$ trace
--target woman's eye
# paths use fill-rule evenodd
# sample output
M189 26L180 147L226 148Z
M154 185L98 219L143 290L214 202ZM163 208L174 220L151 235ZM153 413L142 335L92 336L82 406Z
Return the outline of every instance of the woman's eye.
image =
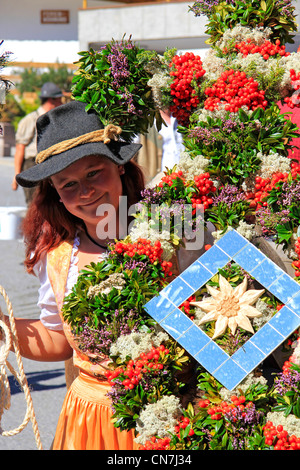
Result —
M72 187L72 186L76 184L76 182L75 181L71 181L67 183L66 183L63 188L63 189L66 188Z
M89 172L87 176L90 177L92 177L96 175L99 171L100 170L94 170L90 172Z

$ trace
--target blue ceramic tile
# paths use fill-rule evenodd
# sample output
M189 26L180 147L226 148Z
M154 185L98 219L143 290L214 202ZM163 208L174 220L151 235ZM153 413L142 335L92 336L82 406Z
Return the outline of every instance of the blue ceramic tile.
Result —
M246 376L270 354L294 331L300 326L300 286L275 264L237 232L233 230L226 233L223 237L162 291L159 295L146 304L145 308L148 312L170 335L210 373L226 387L231 390L237 386ZM222 268L232 259L248 272L266 289L275 295L277 299L285 305L274 317L257 332L237 351L230 357L190 319L176 307L202 287Z
M145 307L150 316L155 319L158 323L171 313L171 312L177 307L173 304L167 299L161 295L157 296L159 297L154 297L147 303Z
M286 306L287 306L293 310L298 315L300 315L300 290L299 293L298 293L286 302Z
M206 346L195 355L195 359L206 368L205 369L213 375L214 371L218 368L225 362L228 356L215 342L211 340Z
M269 286L268 289L274 296L281 300L281 302L285 304L287 302L294 296L299 292L299 284L295 281L286 273L282 273L282 275Z
M233 256L234 261L240 265L242 265L245 270L249 273L251 273L253 269L257 267L265 258L265 257L262 252L261 252L253 245L249 243L249 244L244 247L237 255Z
M235 231L233 230L232 230L228 232L213 246L217 246L220 248L226 253L227 253L229 257L233 258L233 256L237 254L244 247L249 244L248 240L247 240Z
M297 315L291 310L285 306L281 308L281 309L268 323L268 325L272 326L275 330L286 338L286 337L290 335L298 328L299 324L299 316Z
M231 357L232 360L248 373L249 373L260 363L264 360L265 356L263 352L258 349L254 344L249 341L247 341L244 345L237 350Z
M244 379L247 374L244 369L243 369L230 358L219 368L215 371L214 376L220 383L225 384L227 389L232 390Z
M181 345L185 349L193 356L195 356L211 339L199 328L193 323L192 327L179 337L178 336L177 340Z
M219 268L221 268L227 264L231 259L229 256L220 249L219 249L217 245L213 245L210 249L203 254L199 259L199 262L208 270L212 273L212 276L216 274L217 273Z
M255 269L251 271L251 275L260 283L265 287L267 288L282 275L283 272L277 265L267 258L265 258Z
M254 345L265 354L265 358L273 351L282 343L285 338L267 323L257 331L249 340Z
M209 281L212 276L212 273L210 272L203 266L197 261L196 261L191 265L182 274L181 272L180 277L190 286L191 286L195 293L195 291L196 291Z
M170 300L174 305L179 306L190 296L194 293L194 290L185 282L179 277L178 277L174 280L173 280L171 284L164 288L162 292L163 296Z
M161 327L165 329L175 340L182 334L188 330L193 324L192 320L185 315L180 309L176 309L160 323Z

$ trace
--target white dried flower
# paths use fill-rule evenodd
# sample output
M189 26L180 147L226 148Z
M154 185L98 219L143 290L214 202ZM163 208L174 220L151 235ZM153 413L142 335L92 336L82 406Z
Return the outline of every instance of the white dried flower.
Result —
M244 41L246 42L249 39L257 45L261 45L265 40L268 40L272 33L272 31L270 28L254 27L254 28L238 24L234 28L226 30L223 35L220 41L216 42L216 46L222 50L233 42L238 43Z
M263 154L260 152L256 155L261 161L261 165L259 173L262 178L266 179L271 178L274 173L281 172L285 173L290 172L291 166L291 161L289 158L282 156L277 153L271 153L267 155Z
M262 299L258 299L258 300L255 306L257 310L261 312L262 316L261 317L257 317L253 319L253 326L258 328L259 329L260 328L272 318L277 311L269 305Z
M156 105L159 109L161 109L165 108L164 100L163 98L164 96L162 92L163 89L169 86L170 78L167 74L161 71L162 72L156 73L154 74L152 78L148 81L148 87L149 85L152 89L153 98Z
M187 180L193 180L195 175L199 175L206 172L207 167L209 163L209 159L208 159L201 155L198 155L192 159L188 152L181 152L180 159L176 167L177 171L182 171L183 177Z
M249 240L251 240L256 236L255 225L253 224L249 224L242 220L240 220L239 223L238 227L236 229L237 232L244 237Z
M297 75L300 71L300 53L291 53L290 55L285 57L281 57L279 61L280 66L285 70L284 74L281 80L279 90L283 98L289 95L294 91L291 81L290 72L291 69L294 69Z
M149 220L145 220L144 215L138 215L134 222L129 235L131 241L134 242L138 241L139 238L144 238L150 240L153 245L158 239L161 243L161 247L163 251L162 259L168 261L171 259L175 252L174 246L172 244L170 238L170 232L167 230L157 230L152 228L156 221Z
M216 52L214 49L210 49L203 60L203 68L206 72L204 78L209 81L216 81L221 75L224 72L226 63L226 59L224 58L217 57Z
M142 352L146 353L150 351L153 346L157 347L170 339L167 333L158 326L154 332L144 331L134 332L128 335L122 335L118 338L116 342L112 343L110 350L111 356L118 356L124 362L128 356L129 357L134 360L138 358Z
M117 290L122 290L126 282L122 273L114 273L107 277L108 278L96 285L90 287L88 291L87 296L88 298L92 298L100 294L106 294L106 295L114 288L119 289Z
M136 439L135 439L138 444L144 444L153 436L159 436L160 438L169 437L171 433L175 433L175 427L179 418L182 414L182 410L179 398L172 395L168 396L164 396L155 403L147 405L141 412L137 421L136 431L139 433Z
M290 436L291 434L297 435L299 434L300 424L300 419L295 416L296 415L291 414L287 416L285 416L284 412L269 412L266 417L267 421L271 421L276 428L278 425L282 425L285 431L286 430Z

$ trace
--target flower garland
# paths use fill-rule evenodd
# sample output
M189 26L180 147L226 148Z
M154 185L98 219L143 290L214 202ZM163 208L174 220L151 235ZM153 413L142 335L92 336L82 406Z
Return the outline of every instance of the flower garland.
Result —
M93 109L97 112L103 125L114 124L122 127L122 139L129 141L139 134L147 132L149 125L152 126L155 116L158 129L161 121L159 113L155 107L151 91L147 83L151 76L143 67L136 67L144 50L133 43L130 37L126 40L124 36L120 42L113 41L104 46L98 51L91 50L78 53L81 57L77 63L78 69L74 74L72 90L72 97L87 104L86 110Z
M66 298L63 310L65 319L71 326L79 348L96 363L98 354L104 354L111 360L106 376L110 384L114 425L122 430L135 429L140 449L151 450L300 450L300 352L299 331L295 331L273 356L278 360L277 373L271 385L264 376L266 364L261 364L231 393L187 355L183 348L155 323L144 310L144 304L170 282L176 274L176 256L185 244L181 235L186 222L184 208L190 207L189 226L193 235L213 224L212 241L204 245L206 250L229 230L233 228L255 244L259 236L270 237L283 249L290 260L296 282L300 277L300 221L299 204L300 164L288 158L288 151L292 149L292 139L298 135L298 129L280 110L279 100L298 107L294 93L299 88L300 54L286 52L285 47L295 29L293 7L290 2L278 0L270 1L266 9L258 2L221 2L215 0L194 3L191 11L208 14L208 30L213 47L203 61L190 52L179 57L173 49L160 56L152 51L143 51L133 62L149 74L147 84L151 89L156 108L170 107L179 121L185 148L177 166L166 171L158 185L143 190L130 234L110 247L108 256L101 263L93 264L81 273L72 293ZM232 261L222 269L204 286L179 307L228 354L232 354L282 308L281 302L259 285L248 273ZM245 310L242 318L230 307L218 300L225 290L233 304L245 294L252 305ZM103 49L114 70L118 69L120 50L114 50L108 45ZM213 301L219 302L220 309L218 317L208 314ZM100 99L92 104L102 106ZM80 83L81 70L76 80Z

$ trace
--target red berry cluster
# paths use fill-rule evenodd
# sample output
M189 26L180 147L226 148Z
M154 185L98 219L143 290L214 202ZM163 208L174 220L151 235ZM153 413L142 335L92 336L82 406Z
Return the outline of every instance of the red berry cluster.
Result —
M265 99L265 91L258 89L258 83L251 77L247 78L245 72L237 71L231 69L222 73L222 74L212 87L206 88L205 93L208 97L205 101L204 105L205 109L212 111L218 108L221 103L225 104L225 110L232 112L237 112L240 107L245 106L249 109L254 110L258 108L262 108L265 109L268 103Z
M270 446L274 446L274 450L300 450L300 437L297 437L294 435L289 436L287 431L283 429L282 424L275 427L271 421L268 421L263 428L263 432L265 439L265 443Z
M271 57L278 56L288 56L291 54L288 52L286 52L284 44L281 46L280 40L276 40L274 44L267 40L265 40L263 44L259 46L253 43L250 37L247 41L243 41L235 45L236 50L242 53L245 58L249 54L253 54L257 53L261 54L264 59L268 60L271 55Z
M252 200L252 206L258 209L262 207L262 206L267 207L267 202L262 200L268 196L269 192L274 188L279 181L286 181L288 177L288 173L277 172L273 174L271 178L263 178L258 175L255 179L255 187L253 193L247 193L247 198Z
M293 179L297 177L298 174L300 174L300 163L298 162L294 162L294 160L291 164L291 175Z
M247 198L252 200L252 206L259 208L263 206L266 207L268 202L262 200L267 197L270 191L275 187L278 182L282 181L286 181L288 177L288 173L278 172L273 174L271 178L263 178L258 175L255 179L255 183L254 192L250 192L246 193ZM296 162L291 162L291 175L294 180L300 173L300 163Z
M114 385L114 379L118 378L121 380L122 384L126 390L131 390L137 386L142 378L144 373L145 375L149 370L156 371L162 370L164 367L163 361L165 357L169 354L169 349L163 345L158 346L160 347L155 348L153 347L150 352L146 353L141 353L137 360L129 360L126 366L126 368L122 367L118 367L113 370L109 370L104 373L110 385Z
M191 198L192 203L192 207L195 208L199 205L203 205L206 210L213 202L212 198L208 194L213 193L217 190L212 180L210 180L210 174L207 172L194 177L194 179L198 192L195 196Z
M300 107L300 92L298 93L293 95L289 97L286 97L284 100L290 108ZM295 91L300 90L300 71L297 75L294 69L290 69L290 76L292 85Z
M295 361L295 356L294 358L293 354L292 354L289 359L290 360L285 361L282 368L283 374L288 374L290 369L291 369L292 365ZM300 341L300 335L297 339L298 344ZM292 342L292 340L289 341L291 341L290 345Z
M243 416L243 411L246 407L248 408L253 406L253 404L250 400L245 406L246 399L245 396L236 397L238 396L232 394L231 398L231 404L226 401L222 401L219 405L215 405L211 406L207 409L207 412L213 420L218 420L222 419L224 415L230 411L234 414L234 410L238 409L241 411ZM207 400L198 402L201 408L206 408L206 404Z
M182 171L175 172L175 171L162 177L160 182L158 184L159 187L163 187L165 183L166 184L171 187L176 179L179 178L183 180L184 182L183 175L182 177L183 173Z
M290 369L292 365L292 362L291 364L290 360L286 361L285 361L282 368L283 374L286 375L288 374Z
M296 260L292 262L292 266L295 270L295 275L296 277L300 277L300 259L299 261L300 255L300 238L298 238L295 245L295 252L296 252L298 256L298 260Z
M205 74L205 70L202 67L202 63L200 57L190 52L188 52L183 55L175 55L169 65L171 69L170 76L175 77L171 85L171 95L173 98L173 103L170 107L171 113L176 117L179 124L184 125L188 124L189 117L192 111L199 103L199 99L196 92L191 83L193 79L197 81Z
M222 419L223 415L234 409L239 408L242 412L246 407L248 408L253 406L253 404L250 400L245 406L246 399L245 396L239 396L233 395L230 397L231 403L229 403L226 401L222 401L220 404L211 406L210 407L211 403L209 399L203 399L198 402L199 408L207 408L207 412L213 420L218 420Z
M146 255L149 259L150 263L159 262L162 267L165 276L170 276L173 274L170 270L172 267L172 262L162 261L162 257L163 251L161 244L159 240L155 241L153 245L152 245L150 240L144 239L138 239L138 241L133 243L126 243L119 241L117 242L111 252L119 254L126 255L132 258L135 254L142 255Z
M195 302L196 298L194 295L192 295L185 301L183 303L180 307L191 319L192 320L194 320L194 317L193 312L190 311L190 304L191 302Z
M292 262L292 266L295 270L295 275L296 277L300 277L300 237L298 237L295 243L295 251L299 259Z
M144 444L144 445L140 447L140 450L168 450L171 439L167 437L163 438L157 438L154 436L149 440Z
M175 432L180 439L180 430L182 429L186 429L187 426L192 425L191 419L185 416L181 416L178 422L178 425L175 426ZM193 436L195 433L193 429L191 428L188 433L188 436Z

